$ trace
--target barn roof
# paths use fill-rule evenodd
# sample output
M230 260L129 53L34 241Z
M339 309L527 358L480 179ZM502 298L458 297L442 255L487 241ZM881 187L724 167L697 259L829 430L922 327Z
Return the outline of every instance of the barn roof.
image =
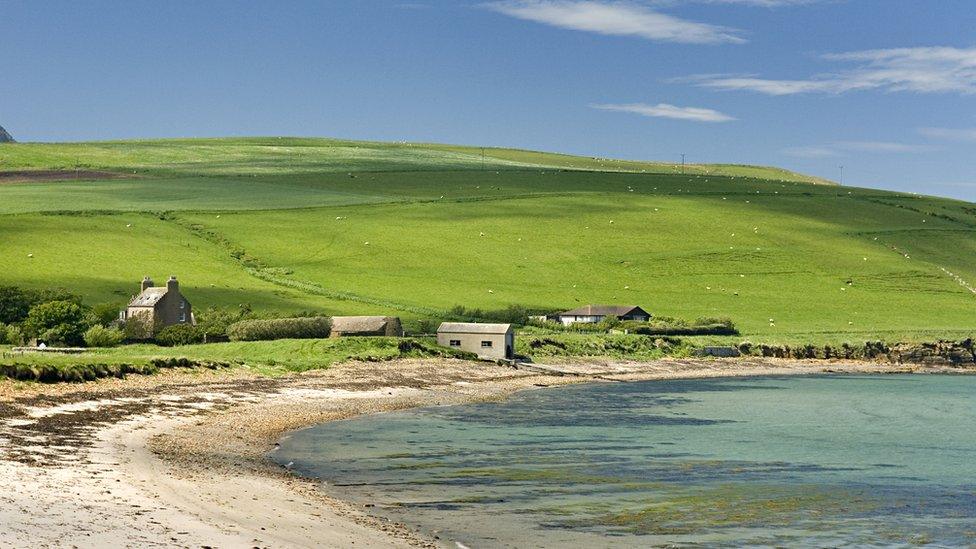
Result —
M371 316L336 316L332 318L332 331L342 333L365 332L363 333L384 331L391 322L398 321L397 317Z
M467 333L490 334L506 334L512 329L510 324L469 323L453 322L443 322L438 329L438 333Z
M560 316L624 316L635 312L649 314L640 307L635 305L588 305L560 313Z
M155 306L166 294L168 290L166 286L162 287L151 287L144 290L130 301L129 306Z

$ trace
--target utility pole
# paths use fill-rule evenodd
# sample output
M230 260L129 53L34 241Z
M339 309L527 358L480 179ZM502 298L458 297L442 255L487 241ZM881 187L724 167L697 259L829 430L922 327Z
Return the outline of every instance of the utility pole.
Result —
M844 167L842 164L840 167L839 165L840 175L840 180L839 182L842 186L844 182L844 177L843 173Z
M685 172L685 158L686 154L685 153L681 153L681 174L683 175Z

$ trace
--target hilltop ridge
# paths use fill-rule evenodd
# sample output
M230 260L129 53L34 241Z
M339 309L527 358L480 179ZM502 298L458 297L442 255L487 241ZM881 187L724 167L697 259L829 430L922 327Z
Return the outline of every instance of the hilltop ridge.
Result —
M416 170L545 169L652 174L729 176L821 184L835 184L828 180L775 167L729 164L679 164L655 161L634 161L499 147L485 147L428 143L363 141L328 138L278 137L244 137L240 138L189 138L58 143L30 143L0 152L5 169L90 169L94 170L133 169L162 174L262 174Z

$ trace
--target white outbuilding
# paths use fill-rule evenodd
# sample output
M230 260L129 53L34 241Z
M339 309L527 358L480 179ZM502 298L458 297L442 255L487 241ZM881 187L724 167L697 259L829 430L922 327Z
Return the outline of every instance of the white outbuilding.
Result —
M479 358L491 360L509 359L514 358L514 332L510 324L444 322L439 327L437 333L437 341L439 345L477 354Z

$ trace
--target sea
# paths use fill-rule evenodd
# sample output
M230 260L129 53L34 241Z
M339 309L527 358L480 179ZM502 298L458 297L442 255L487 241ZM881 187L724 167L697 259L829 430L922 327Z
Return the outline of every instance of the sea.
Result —
M272 456L299 474L319 479L328 493L362 506L368 512L406 524L437 538L445 547L886 547L911 546L960 547L976 545L976 376L928 375L826 375L603 383L523 391L502 402L423 408L326 423L290 433Z

